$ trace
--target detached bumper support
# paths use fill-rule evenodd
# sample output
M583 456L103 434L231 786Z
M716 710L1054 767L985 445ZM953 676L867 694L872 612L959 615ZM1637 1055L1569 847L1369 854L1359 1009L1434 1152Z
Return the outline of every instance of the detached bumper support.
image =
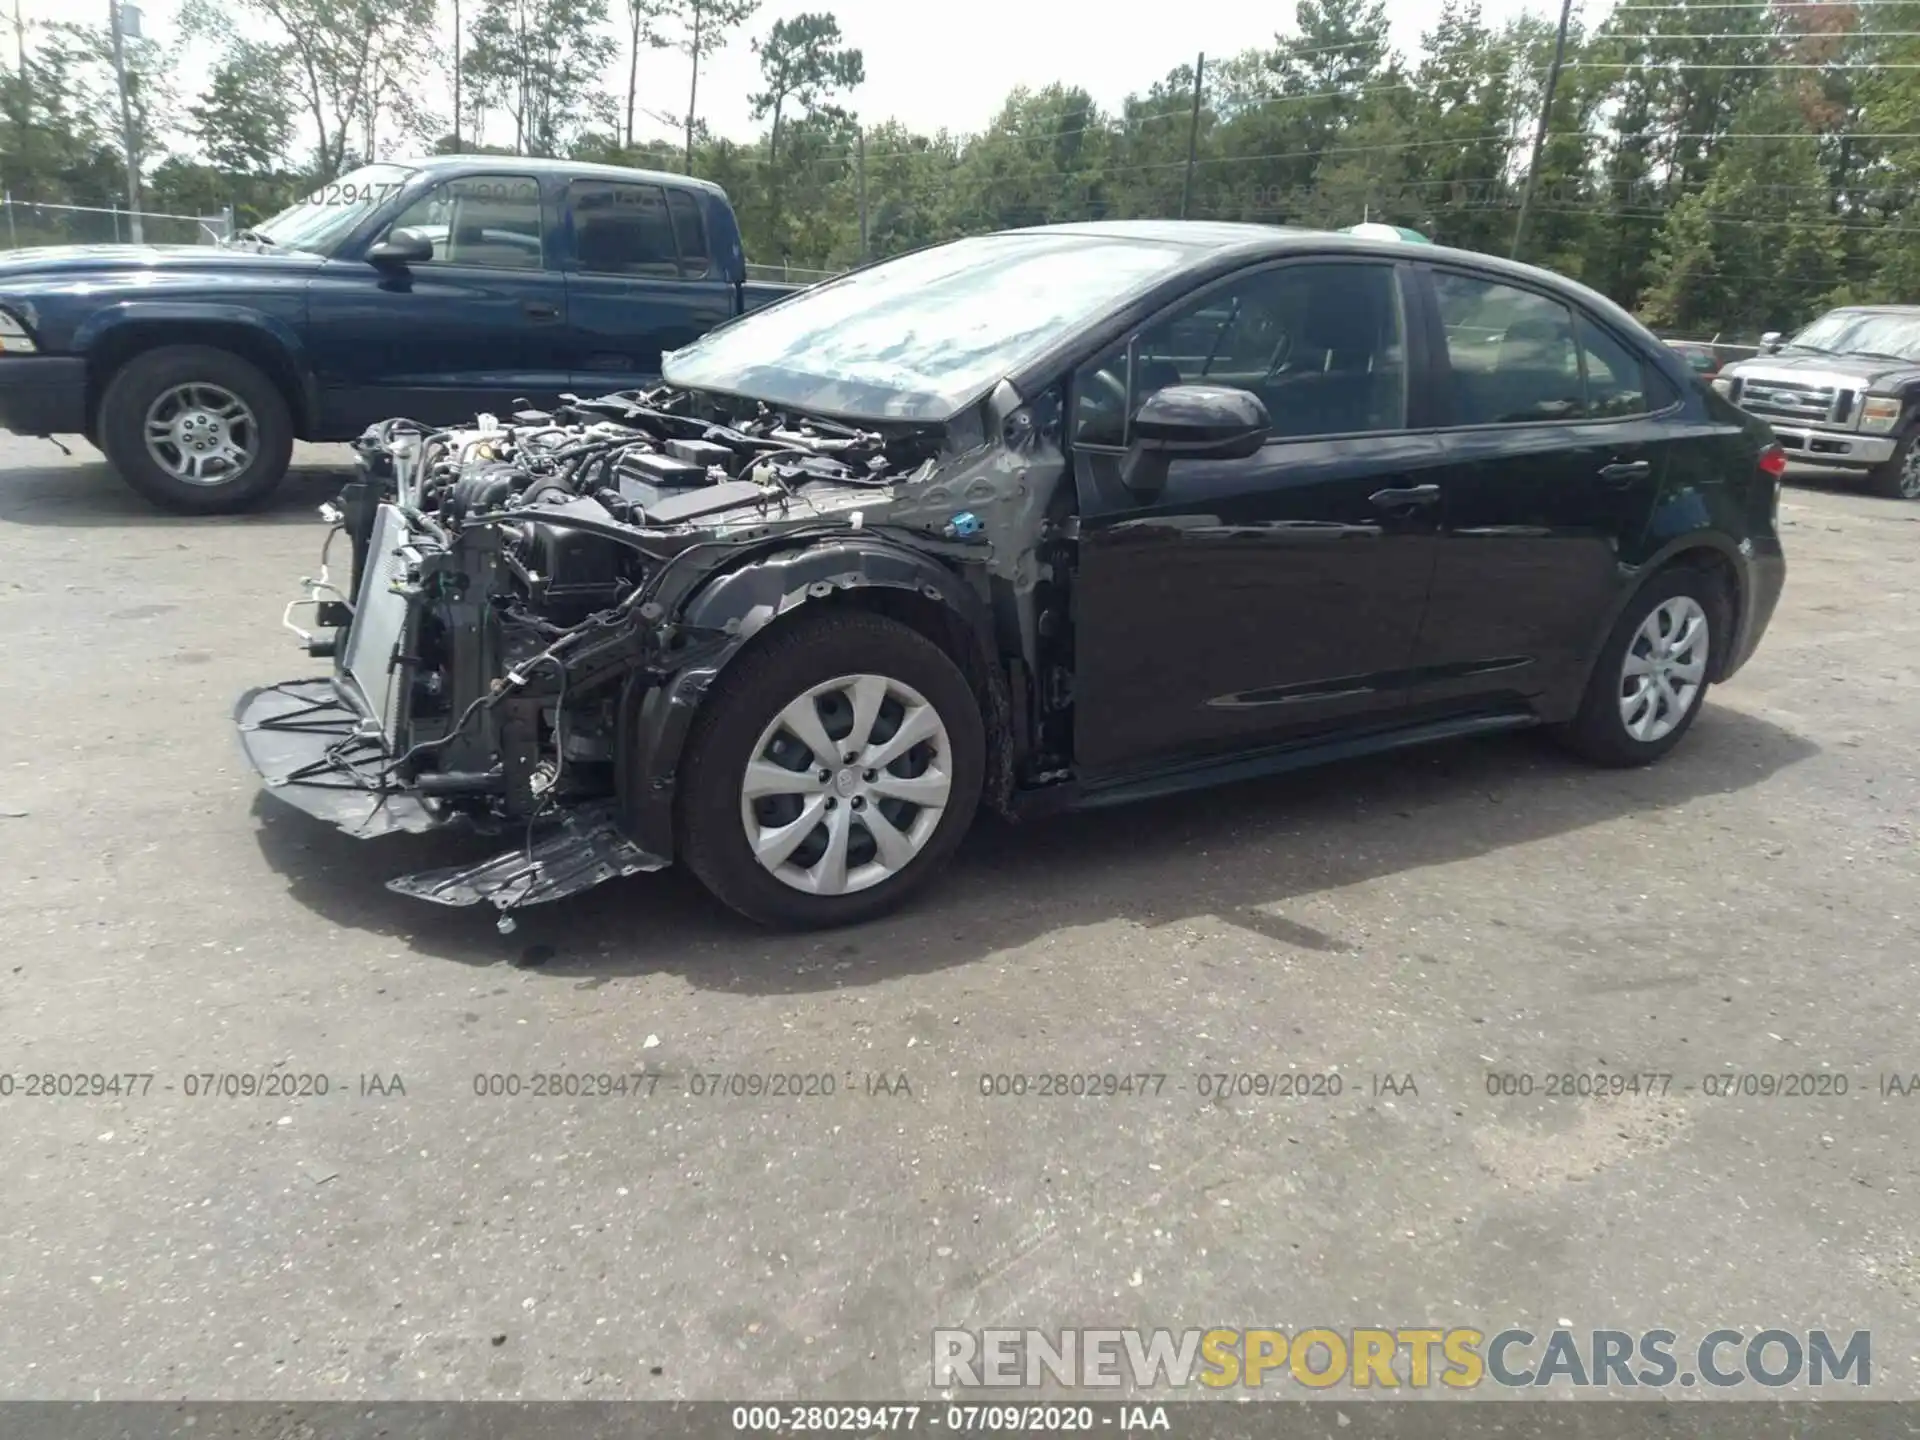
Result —
M343 700L331 680L322 678L279 683L246 692L235 706L234 721L243 753L274 796L357 837L401 831L417 833L436 828L443 821L418 798L400 788L384 788L373 778L389 758L376 724Z
M388 881L390 891L447 905L466 906L488 901L502 912L565 898L610 879L663 869L669 862L640 849L619 830L614 805L606 803L566 813L544 835L480 864L422 872Z

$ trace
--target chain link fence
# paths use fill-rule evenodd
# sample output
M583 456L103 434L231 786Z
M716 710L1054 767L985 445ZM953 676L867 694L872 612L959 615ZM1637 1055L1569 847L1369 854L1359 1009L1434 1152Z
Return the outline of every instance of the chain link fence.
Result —
M745 266L747 279L752 280L778 283L811 284L827 280L846 272L842 270L825 270L779 264L763 264L749 263Z
M9 195L0 197L0 247L11 249L56 245L142 242L152 244L215 244L229 237L233 228L231 213L201 216L17 201Z

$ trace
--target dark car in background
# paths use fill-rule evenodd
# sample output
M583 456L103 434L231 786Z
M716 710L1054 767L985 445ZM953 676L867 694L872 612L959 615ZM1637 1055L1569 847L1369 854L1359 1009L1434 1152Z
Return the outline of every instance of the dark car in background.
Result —
M1861 475L1876 492L1895 499L1920 500L1920 306L1879 305L1846 307L1830 311L1788 339L1775 332L1762 337L1761 353L1725 367L1712 384L1748 413L1766 420L1794 465Z
M983 804L1011 818L1118 802L1447 737L1546 725L1598 764L1640 765L1665 755L1761 640L1784 580L1776 523L1782 455L1761 424L1693 380L1678 357L1605 298L1546 272L1465 252L1262 226L1132 222L1042 228L955 241L842 276L667 356L663 385L441 431L397 421L371 431L335 517L355 557L345 594L317 591L309 652L334 658L330 673L250 691L235 710L242 745L274 795L360 835L467 822L502 835L496 859L391 881L404 894L509 911L681 858L716 895L751 918L790 927L853 922L898 901L939 869Z
M262 500L284 477L293 440L349 441L374 420L401 413L437 425L523 401L552 404L566 391L618 389L657 381L663 353L795 288L748 281L736 217L719 187L684 176L523 157L443 156L422 161L365 165L224 246L68 246L0 255L0 428L31 435L84 434L105 452L123 478L158 505L192 514L230 511Z

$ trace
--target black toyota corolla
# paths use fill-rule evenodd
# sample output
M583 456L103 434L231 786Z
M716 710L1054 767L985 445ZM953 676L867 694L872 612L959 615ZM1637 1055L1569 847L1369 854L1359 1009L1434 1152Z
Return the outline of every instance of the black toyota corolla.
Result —
M504 837L495 859L390 882L422 898L511 910L682 858L721 900L759 921L790 926L850 923L903 899L949 857L983 803L1010 817L1106 804L1450 736L1546 724L1596 763L1638 765L1663 756L1758 645L1784 582L1776 519L1783 458L1766 429L1696 381L1680 358L1604 297L1545 272L1464 252L1264 226L1137 222L1043 228L965 239L876 264L731 323L667 357L661 385L438 429L391 420L362 437L362 472L328 511L353 552L350 582L313 584L309 653L334 658L330 674L250 691L235 714L247 753L277 795L361 835L465 822Z

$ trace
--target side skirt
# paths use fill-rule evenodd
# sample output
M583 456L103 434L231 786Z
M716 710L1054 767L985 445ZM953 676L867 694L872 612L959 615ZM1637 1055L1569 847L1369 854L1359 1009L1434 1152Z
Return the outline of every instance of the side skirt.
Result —
M1280 747L1103 782L1094 786L1070 785L1054 787L1018 797L1022 819L1062 810L1103 808L1451 739L1536 727L1541 721L1532 711L1514 711L1454 717L1390 730L1382 730L1289 747Z

